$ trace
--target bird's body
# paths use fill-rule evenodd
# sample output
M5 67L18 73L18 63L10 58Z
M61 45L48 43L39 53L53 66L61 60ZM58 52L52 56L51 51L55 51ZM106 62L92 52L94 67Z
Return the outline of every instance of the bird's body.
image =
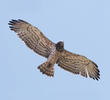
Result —
M60 41L57 43L56 44L51 41L46 37L43 34L39 29L33 26L27 22L22 20L13 20L9 22L10 28L11 30L15 31L18 35L24 42L26 45L38 54L48 59L47 60L47 61L42 64L38 67L42 73L47 75L48 76L54 76L54 64L59 64L57 65L64 69L75 74L79 74L85 77L89 76L91 78L98 80L100 75L99 72L98 67L94 62L83 56L76 54L70 52L64 49L64 43L61 41Z

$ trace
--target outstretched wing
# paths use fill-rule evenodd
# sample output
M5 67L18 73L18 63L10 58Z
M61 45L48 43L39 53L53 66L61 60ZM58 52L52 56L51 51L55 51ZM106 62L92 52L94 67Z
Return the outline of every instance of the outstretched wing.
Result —
M89 76L89 77L97 80L101 77L98 76L100 76L99 72L98 67L95 63L91 61L87 58L83 56L71 53L71 52L64 50L61 56L58 60L57 62L58 66L60 66L62 68L75 74L80 74L85 77Z
M19 19L20 20L13 20L9 22L10 28L12 30L17 33L18 36L24 41L27 46L40 55L46 57L46 59L49 55L51 51L51 49L55 44L49 40L49 39L45 37L41 31L37 28L33 26L27 22Z

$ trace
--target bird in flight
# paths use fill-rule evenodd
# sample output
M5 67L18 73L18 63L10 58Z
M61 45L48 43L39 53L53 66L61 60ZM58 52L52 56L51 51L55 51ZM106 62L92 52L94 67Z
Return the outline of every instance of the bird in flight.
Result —
M29 23L23 20L19 19L17 20L12 20L8 22L9 26L12 31L16 32L19 37L20 38L21 38L28 47L38 54L48 59L47 60L47 61L40 65L38 68L42 73L47 75L48 76L54 76L54 65L57 64L58 64L58 66L66 70L75 74L79 74L85 77L89 77L95 80L96 78L96 80L100 79L100 75L98 67L95 63L84 56L78 54L72 53L64 49L64 42L60 41L56 43L54 43L45 36L44 35L37 27L35 27Z

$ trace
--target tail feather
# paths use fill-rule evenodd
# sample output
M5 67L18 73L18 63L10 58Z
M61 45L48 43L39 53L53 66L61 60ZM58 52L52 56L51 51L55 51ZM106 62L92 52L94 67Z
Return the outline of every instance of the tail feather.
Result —
M51 63L47 62L46 62L42 64L37 68L41 71L39 72L43 72L41 73L46 74L48 76L54 76L54 67Z

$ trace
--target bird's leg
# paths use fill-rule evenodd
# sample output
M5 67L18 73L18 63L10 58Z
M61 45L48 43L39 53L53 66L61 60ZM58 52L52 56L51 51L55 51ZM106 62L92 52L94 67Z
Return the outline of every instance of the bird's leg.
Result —
M52 51L46 62L45 62L38 67L38 68L42 73L47 75L48 76L54 76L54 65L56 62L59 56L59 53L56 49Z

